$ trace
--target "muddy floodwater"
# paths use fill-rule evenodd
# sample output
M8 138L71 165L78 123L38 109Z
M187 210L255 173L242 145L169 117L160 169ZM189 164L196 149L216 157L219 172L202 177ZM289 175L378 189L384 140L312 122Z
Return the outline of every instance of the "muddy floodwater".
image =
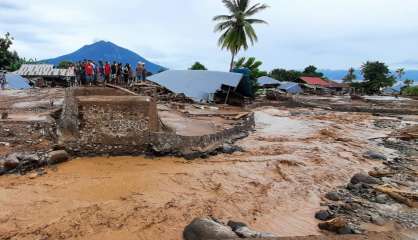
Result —
M249 137L235 143L245 150L231 155L219 155L204 159L192 161L177 158L111 157L81 158L47 169L47 175L33 177L30 173L24 176L10 175L0 177L0 239L165 239L169 240L180 239L183 229L194 217L211 216L221 219L243 221L260 231L270 232L280 236L297 236L320 235L314 215L320 209L321 196L334 187L345 184L355 173L368 170L382 163L365 159L362 154L371 148L391 156L391 150L379 147L372 139L384 136L391 133L373 125L374 118L371 114L337 113L322 110L262 108L255 111L256 129Z

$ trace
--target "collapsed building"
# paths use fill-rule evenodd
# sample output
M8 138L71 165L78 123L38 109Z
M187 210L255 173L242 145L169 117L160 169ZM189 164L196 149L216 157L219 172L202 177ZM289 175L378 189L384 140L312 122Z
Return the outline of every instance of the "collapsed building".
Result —
M45 87L64 86L68 86L70 81L74 81L75 77L75 71L72 67L65 69L54 68L54 65L50 64L23 64L18 70L13 73L23 77L29 80L31 84L37 87Z
M242 137L255 126L253 113L228 110L226 114L216 109L206 109L202 107L181 112L175 110L169 105L162 105L158 106L154 98L147 96L140 96L132 92L122 89L96 87L98 88L70 88L66 90L62 113L59 122L59 144L75 155L101 155L105 154L114 155L137 155L151 152L158 154L175 154L188 157L209 153L214 151L225 143Z

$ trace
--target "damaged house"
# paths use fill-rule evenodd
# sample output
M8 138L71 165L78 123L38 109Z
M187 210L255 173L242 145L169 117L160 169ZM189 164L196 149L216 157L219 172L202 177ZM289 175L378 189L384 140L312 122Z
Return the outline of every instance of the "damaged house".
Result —
M168 70L158 74L150 76L146 79L164 87L177 94L183 94L197 102L210 102L234 104L242 104L245 99L245 92L244 94L239 90L243 80L244 75L240 73L215 71L193 70Z
M68 86L69 81L75 80L75 73L74 68L62 69L54 68L54 65L50 64L23 64L19 69L13 73L16 74L29 80L34 86L39 87Z

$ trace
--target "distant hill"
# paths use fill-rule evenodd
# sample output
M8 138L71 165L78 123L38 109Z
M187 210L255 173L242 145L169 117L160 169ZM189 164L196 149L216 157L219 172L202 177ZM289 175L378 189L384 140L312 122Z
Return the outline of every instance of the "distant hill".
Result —
M340 80L344 78L345 75L346 77L347 71L348 70L318 70L318 71L323 73L328 79L333 80ZM405 73L404 77L403 75L403 80L408 79L415 80L415 83L418 83L418 70L406 70ZM361 80L363 79L363 77L360 70L356 70L355 75L356 73L357 78ZM392 71L393 74L396 71Z
M121 47L111 42L101 41L88 45L87 45L72 53L55 58L51 59L43 60L42 62L48 63L56 65L63 61L81 61L85 59L89 59L95 61L100 61L98 60L113 62L113 61L120 62L124 64L128 63L132 66L136 66L137 62L144 62L146 65L146 69L154 74L166 69L159 65L153 63L147 60L134 52L127 49Z

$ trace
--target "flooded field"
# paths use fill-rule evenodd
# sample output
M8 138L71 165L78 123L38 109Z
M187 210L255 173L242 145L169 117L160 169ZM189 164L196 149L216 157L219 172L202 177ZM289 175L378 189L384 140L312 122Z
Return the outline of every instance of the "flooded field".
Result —
M219 155L204 159L192 161L176 158L113 157L81 158L47 169L47 174L40 176L29 174L24 176L10 175L0 177L0 205L4 206L0 214L0 239L180 239L184 228L194 217L211 216L219 219L243 221L260 231L271 232L278 236L297 236L320 235L314 215L319 210L323 194L337 186L345 184L355 173L369 170L382 163L363 158L363 153L371 148L391 156L394 151L377 145L372 139L388 135L390 131L375 127L373 123L376 117L369 114L343 113L328 112L323 110L262 108L255 111L256 129L250 136L236 143L245 151L227 155Z

